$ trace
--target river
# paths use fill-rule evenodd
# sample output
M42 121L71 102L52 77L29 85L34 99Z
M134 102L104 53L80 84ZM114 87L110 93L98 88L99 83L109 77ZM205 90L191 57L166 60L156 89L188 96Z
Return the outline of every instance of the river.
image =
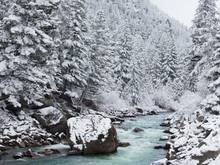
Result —
M54 156L40 158L36 159L16 160L11 160L7 159L1 162L0 164L7 165L150 165L150 163L154 161L165 157L166 153L164 150L158 150L154 149L154 145L162 144L166 142L159 141L159 138L164 135L163 130L159 125L169 114L164 113L159 115L153 116L148 116L138 117L134 119L128 119L120 126L117 129L119 139L123 142L129 142L131 145L125 148L118 148L118 152L114 154L93 156L66 156L66 154L52 155ZM144 132L134 133L133 130L136 127L144 129ZM59 145L53 146L48 146L54 148L60 148L67 149L69 146ZM40 148L33 148L34 151L38 151L46 148L42 147Z

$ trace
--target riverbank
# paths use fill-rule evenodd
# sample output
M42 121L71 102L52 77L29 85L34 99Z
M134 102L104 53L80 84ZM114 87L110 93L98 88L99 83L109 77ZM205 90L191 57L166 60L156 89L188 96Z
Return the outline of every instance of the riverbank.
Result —
M60 154L53 155L39 158L35 159L31 159L17 160L9 159L11 156L11 154L4 158L4 164L9 164L14 165L12 164L33 165L37 164L46 165L51 164L56 165L60 164L67 165L72 164L70 165L78 164L82 165L86 164L104 165L102 164L109 165L115 164L124 165L131 165L135 164L142 165L150 165L150 163L154 161L162 158L166 156L166 151L162 150L155 150L153 146L160 145L164 145L165 142L159 140L163 135L164 137L163 129L159 124L169 115L166 113L162 113L155 116L140 116L136 118L128 118L120 125L116 126L118 134L119 140L123 142L129 142L130 146L123 148L118 148L118 152L113 154L107 155L85 156L67 156L65 152L62 148L69 147L67 146L58 146L59 150L61 149ZM48 147L41 147L39 148L33 148L33 151L38 151L43 150ZM140 128L145 131L139 132L133 132L133 128ZM52 147L57 148L57 145ZM15 152L19 150L13 150Z
M169 145L169 149L168 153L166 157L169 160L167 164L174 165L218 165L220 161L220 145L219 147L220 141L220 119L219 115L210 114L202 110L198 110L192 113L177 113L167 118L163 123L164 126L168 126L166 131L169 135L169 141L166 143Z
M100 115L106 118L110 118L113 123L119 123L123 122L125 118L134 118L138 116L155 115L162 111L160 108L156 107L148 109L143 109L139 107L127 107L123 109L116 109L109 106L102 107L98 109L92 110L91 107L92 107L90 102L90 106L86 106L80 107L75 106L63 108L56 108L52 106L47 107L39 109L24 111L26 110L20 111L14 114L11 111L7 110L0 109L1 114L0 119L0 144L1 146L0 151L3 151L8 148L18 147L21 148L30 147L34 147L67 142L68 140L67 133L68 135L67 121L69 118L79 116L80 114L85 115ZM4 147L6 149L1 149ZM95 105L94 102L92 105Z

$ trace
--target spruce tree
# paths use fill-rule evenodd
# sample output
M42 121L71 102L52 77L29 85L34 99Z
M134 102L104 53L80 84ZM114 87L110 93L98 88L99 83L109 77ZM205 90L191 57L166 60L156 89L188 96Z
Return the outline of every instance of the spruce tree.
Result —
M141 89L143 89L143 86L141 84L144 82L140 80L143 80L143 76L144 76L142 72L141 74L141 67L140 69L141 63L140 59L137 59L137 57L133 59L131 67L132 68L131 71L131 77L129 82L127 86L127 94L126 94L128 99L132 106L139 105L137 104L141 101L140 100Z
M123 97L123 93L128 83L131 79L131 57L132 45L131 30L129 26L126 26L124 30L124 32L120 38L120 39L117 45L118 56L117 63L114 69L116 84L118 84L119 88L118 90L119 90L121 97Z
M91 72L89 76L89 84L95 91L93 92L97 92L99 88L100 89L104 89L103 87L107 88L107 81L109 81L111 70L110 72L111 64L111 53L111 49L110 40L108 34L109 34L108 30L106 26L106 22L105 18L104 13L103 11L98 11L94 22L91 29L92 33L92 39L90 43L91 50L90 61L91 68Z
M160 42L158 46L157 46L159 54L159 62L160 63L156 64L158 72L158 76L162 84L165 85L170 81L172 82L177 76L177 53L172 29L171 24L169 20L167 20L165 24L165 27L163 32L160 38Z
M1 31L2 36L0 40L1 63L4 63L6 69L1 74L0 86L1 95L7 96L9 100L17 100L17 102L24 101L28 104L35 101L40 98L44 97L49 91L54 90L53 81L54 80L53 75L55 73L51 61L53 61L55 57L55 43L53 39L55 35L55 30L57 26L53 16L53 12L57 10L58 2L52 3L48 3L40 1L28 0L25 1L21 0L15 0L17 1L12 1L7 13L5 15L3 19L3 25Z
M210 93L202 103L204 109L210 113L217 115L220 115L220 110L219 106L220 98L220 33L219 35L220 30L218 30L218 34L216 34L215 41L215 43L213 47L214 51L214 57L215 59L213 67L209 70L207 77L207 78L210 83L208 87L210 92Z
M218 21L217 17L217 13L216 0L200 0L199 3L193 23L193 28L192 26L193 31L192 36L193 45L191 53L192 57L191 63L189 68L191 72L190 78L190 89L194 91L196 90L196 83L198 82L199 76L203 71L205 68L209 68L212 66L213 56L213 46L214 37L216 33L216 29L215 28Z
M60 61L61 59L61 76L63 79L64 89L62 90L66 91L70 90L74 87L78 87L83 88L87 83L88 73L87 75L88 67L88 58L87 51L85 46L85 42L84 33L86 28L85 23L85 1L83 0L64 0L61 5L61 10L60 8L62 23L63 26L60 27L62 44Z
M137 34L136 34L135 38L137 38L132 42L134 42L131 54L131 77L129 82L125 90L126 94L126 99L129 100L130 104L133 106L134 106L138 105L146 94L146 91L150 92L150 90L152 89L152 85L150 88L149 83L152 83L151 80L148 75L149 73L149 64L145 62L151 62L147 60L145 54L146 56L145 48L146 46L144 40L141 35Z

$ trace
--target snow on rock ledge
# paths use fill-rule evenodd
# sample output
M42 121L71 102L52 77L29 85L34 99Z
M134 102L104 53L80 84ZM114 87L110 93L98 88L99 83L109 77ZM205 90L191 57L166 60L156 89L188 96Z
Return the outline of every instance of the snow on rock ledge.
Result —
M82 116L70 118L68 121L69 135L70 144L72 151L73 154L94 154L111 153L117 151L118 142L117 138L117 134L115 129L112 124L110 119L108 118L103 117L99 115L85 115L87 116Z
M22 111L16 116L12 115L9 111L3 110L0 109L0 145L6 146L19 147L28 147L46 145L51 144L51 140L49 140L52 136L52 135L41 128L38 122L23 112Z
M170 140L171 146L167 156L170 164L175 165L183 164L184 165L198 165L203 164L201 165L215 164L215 162L218 162L220 153L220 115L213 115L205 112L201 110L198 110L191 114L183 114L179 116L175 115L175 117L171 119L170 124L171 122L171 128L179 129L174 134L172 140Z
M167 159L166 157L165 159L163 159L156 161L150 164L153 165L167 165L168 160Z
M51 107L48 107L37 110L36 111L33 115L33 116L41 125L44 128L49 132L53 134L60 133L67 129L67 127L66 122L67 122L65 117L60 110L54 107L50 106Z

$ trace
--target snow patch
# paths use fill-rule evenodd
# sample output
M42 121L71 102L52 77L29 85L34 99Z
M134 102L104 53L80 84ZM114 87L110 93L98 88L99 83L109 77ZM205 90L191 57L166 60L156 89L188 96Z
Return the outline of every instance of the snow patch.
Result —
M77 92L70 91L66 91L64 94L72 98L79 98L79 96Z
M121 98L119 92L113 91L109 92L103 92L100 97L100 99L104 105L111 107L114 109L127 109L129 106L128 102L127 102Z
M185 91L183 95L179 98L178 111L183 112L185 112L190 113L196 110L196 108L197 110L203 98L199 95L195 93L189 91Z
M63 117L63 114L56 108L51 106L49 107L43 108L38 110L38 112L41 116L43 120L44 119L48 125L55 125L59 123L60 123L60 122Z
M167 165L168 160L165 158L166 159L162 159L154 162L150 164L152 165Z
M8 99L9 104L10 103L15 107L19 107L20 109L21 105L14 96L11 95Z
M3 72L7 70L7 65L6 60L2 61L0 63L0 75L2 71Z

